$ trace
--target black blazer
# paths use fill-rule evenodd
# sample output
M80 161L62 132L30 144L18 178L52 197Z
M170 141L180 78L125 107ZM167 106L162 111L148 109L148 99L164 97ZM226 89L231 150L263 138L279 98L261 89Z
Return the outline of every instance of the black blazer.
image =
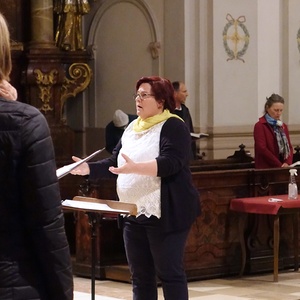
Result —
M172 112L177 115L183 119L190 132L193 133L194 131L194 129L192 119L188 108L183 104L181 104L181 110L178 110L176 109ZM197 158L197 147L196 142L195 140L191 138L191 145L190 160L196 160Z

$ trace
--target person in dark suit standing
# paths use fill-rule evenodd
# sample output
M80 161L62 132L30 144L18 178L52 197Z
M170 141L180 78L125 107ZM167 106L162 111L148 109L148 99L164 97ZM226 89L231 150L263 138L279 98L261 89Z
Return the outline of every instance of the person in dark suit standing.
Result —
M187 89L184 83L179 81L174 81L172 83L174 90L174 97L176 106L174 111L172 112L182 118L186 124L190 132L190 133L194 133L194 129L192 119L189 110L185 104L188 93ZM191 147L190 160L194 160L197 159L197 151L196 142L195 140L191 138Z

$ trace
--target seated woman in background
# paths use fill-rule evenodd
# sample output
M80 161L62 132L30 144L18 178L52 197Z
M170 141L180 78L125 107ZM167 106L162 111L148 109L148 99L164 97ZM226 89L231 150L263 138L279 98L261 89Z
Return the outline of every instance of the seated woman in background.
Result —
M280 96L276 94L272 94L265 103L264 114L254 126L255 156L255 168L272 168L287 167L292 164L293 156L293 149L291 144L287 125L281 121L281 117L284 107L284 99Z

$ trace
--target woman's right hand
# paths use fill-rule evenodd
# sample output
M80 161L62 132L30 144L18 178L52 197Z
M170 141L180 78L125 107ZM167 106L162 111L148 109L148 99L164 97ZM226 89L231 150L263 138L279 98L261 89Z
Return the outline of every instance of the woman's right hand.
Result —
M70 172L73 175L79 175L83 176L88 175L90 174L90 170L89 165L85 162L83 163L74 169ZM81 158L74 156L72 156L72 159L76 162L81 160Z

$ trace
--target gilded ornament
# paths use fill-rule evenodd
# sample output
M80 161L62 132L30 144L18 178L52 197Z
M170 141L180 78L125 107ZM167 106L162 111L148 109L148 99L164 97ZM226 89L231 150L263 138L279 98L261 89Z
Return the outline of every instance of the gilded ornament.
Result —
M50 106L51 94L51 90L53 85L56 84L56 76L58 73L57 69L52 70L48 73L44 73L39 69L34 69L33 73L35 74L37 84L40 92L39 93L39 97L43 104L39 109L45 113L49 112L47 111L51 111L54 109Z
M89 84L90 84L92 76L92 71L88 64L84 63L74 63L69 67L67 76L65 77L64 82L61 89L61 118L63 121L63 110L65 102L68 98L73 97L74 97L79 93L86 89Z

